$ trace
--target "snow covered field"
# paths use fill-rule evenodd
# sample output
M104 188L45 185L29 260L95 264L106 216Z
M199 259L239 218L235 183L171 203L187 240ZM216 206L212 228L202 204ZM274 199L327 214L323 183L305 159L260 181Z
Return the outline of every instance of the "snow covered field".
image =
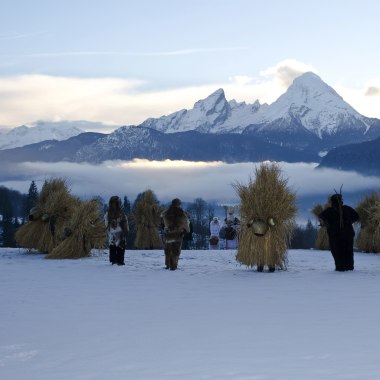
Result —
M60 380L219 379L249 380L380 379L380 255L355 254L355 272L340 273L333 271L333 262L329 252L298 250L290 250L288 270L274 273L259 273L241 266L234 260L235 251L183 251L179 264L179 270L175 272L163 270L163 251L127 251L125 267L111 266L102 252L94 252L94 257L78 260L45 260L43 255L4 247L0 252L0 380Z

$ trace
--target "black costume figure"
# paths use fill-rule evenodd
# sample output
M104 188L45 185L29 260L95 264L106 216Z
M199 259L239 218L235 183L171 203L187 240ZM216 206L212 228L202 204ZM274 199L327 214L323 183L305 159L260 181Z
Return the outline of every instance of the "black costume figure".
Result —
M330 197L331 204L332 205L319 214L319 218L322 224L326 226L329 239L331 253L332 253L335 263L336 271L345 271L354 269L354 257L353 252L354 230L352 224L359 220L359 215L351 206L343 205L343 200L341 194L335 194Z

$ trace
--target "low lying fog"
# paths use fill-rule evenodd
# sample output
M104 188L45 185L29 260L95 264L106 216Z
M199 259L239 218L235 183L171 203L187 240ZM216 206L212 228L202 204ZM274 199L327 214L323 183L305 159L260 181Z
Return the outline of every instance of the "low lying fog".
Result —
M249 177L254 175L255 163L245 163L229 164L217 162L158 161L139 160L129 161L108 161L99 165L68 163L64 162L56 163L29 162L0 167L0 184L27 194L31 180L36 182L38 189L41 189L44 180L54 177L65 178L74 194L86 198L94 196L100 196L106 200L112 195L126 196L133 201L138 193L150 188L154 191L161 202L166 202L175 197L179 197L184 201L192 201L196 198L200 197L207 201L224 202L237 202L237 196L231 184L237 182L244 184L248 182ZM294 164L286 163L279 163L284 175L288 178L290 187L297 193L298 197L327 196L340 188L343 183L343 193L371 192L380 189L380 178L362 176L354 172L345 172L329 169L315 170L316 164L298 163Z

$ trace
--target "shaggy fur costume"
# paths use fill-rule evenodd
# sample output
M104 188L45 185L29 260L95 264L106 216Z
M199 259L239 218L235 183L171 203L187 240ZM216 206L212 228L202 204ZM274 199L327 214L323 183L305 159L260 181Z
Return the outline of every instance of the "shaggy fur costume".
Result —
M126 241L129 231L129 226L127 218L121 206L121 199L117 196L112 196L109 201L108 213L107 211L104 218L107 231L109 248L109 259L111 264L124 265L124 259L125 253Z
M155 195L151 190L147 190L144 194L142 199L137 203L134 212L134 216L136 227L136 236L134 246L139 249L157 249L162 248L162 242L159 234L160 214L162 210L157 203Z
M165 262L166 268L172 270L176 270L178 265L178 260L181 252L182 242L184 234L190 232L189 224L189 220L186 214L181 207L173 205L161 214L165 229L165 233L164 237L165 241Z

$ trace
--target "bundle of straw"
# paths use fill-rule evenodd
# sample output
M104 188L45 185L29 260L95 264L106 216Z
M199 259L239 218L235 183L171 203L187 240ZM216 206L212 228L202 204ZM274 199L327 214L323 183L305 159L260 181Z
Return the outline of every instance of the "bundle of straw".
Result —
M139 249L158 249L162 248L162 242L159 235L160 215L163 209L157 204L155 195L152 190L147 190L140 201L136 205L134 212L134 219L136 227L136 236L134 246Z
M38 198L36 207L38 218L35 217L17 231L16 236L16 240L19 245L26 248L34 248L41 252L46 253L51 252L60 242L60 237L62 234L65 223L67 223L80 201L71 195L67 186L65 180L57 178L45 181Z
M330 249L329 240L327 232L326 226L320 224L320 228L318 230L316 239L315 246L318 250L328 250ZM319 216L328 206L329 208L329 204L328 203L323 206L320 204L316 204L311 211L314 214L318 221L319 221Z
M66 238L48 254L47 258L56 259L75 259L90 256L92 248L104 248L105 246L106 234L104 222L101 218L99 206L96 200L92 200L81 202L74 212L70 221L65 228Z
M371 252L376 253L380 252L380 193L375 192L365 197L361 200L356 208L359 215L359 219L361 224L361 227L357 238L355 244L358 249L364 252L370 253Z
M247 187L239 183L233 184L240 198L240 210L242 219L241 228L241 232L236 259L241 263L250 267L255 265L262 266L267 265L272 266L276 266L281 269L285 269L287 259L286 254L295 224L296 208L295 201L296 195L287 187L287 180L282 175L280 168L274 163L264 163L255 169L255 179L250 178ZM268 223L268 229L264 236L256 236L249 223L256 220L264 221Z

